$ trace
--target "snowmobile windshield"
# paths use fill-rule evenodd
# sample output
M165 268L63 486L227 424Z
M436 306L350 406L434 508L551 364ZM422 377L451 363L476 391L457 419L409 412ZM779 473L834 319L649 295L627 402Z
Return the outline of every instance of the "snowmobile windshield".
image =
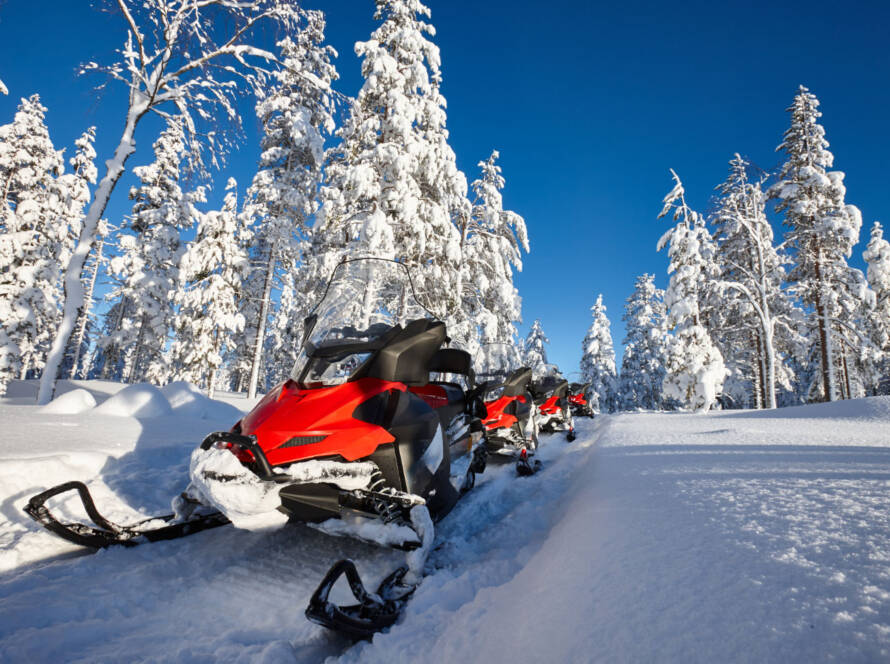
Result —
M417 300L409 272L405 265L391 260L375 258L359 258L343 261L334 269L323 295L310 314L303 346L291 375L292 379L303 385L334 385L343 383L408 322L422 318L435 319L434 315Z
M503 383L517 369L522 365L518 349L513 344L498 343L483 343L476 354L474 362L477 382ZM488 401L499 397L503 389L503 385L497 385L486 392L485 397Z

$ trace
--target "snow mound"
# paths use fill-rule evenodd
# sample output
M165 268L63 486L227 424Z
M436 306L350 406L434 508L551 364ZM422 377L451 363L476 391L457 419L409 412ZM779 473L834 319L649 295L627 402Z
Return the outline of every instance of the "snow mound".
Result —
M96 407L96 400L90 392L82 388L78 388L63 394L41 408L40 413L47 414L66 415L79 414Z
M173 412L170 404L161 391L155 386L145 383L138 383L125 388L94 409L94 414L128 417L145 418L169 415Z
M232 405L208 398L201 390L194 385L185 381L177 381L168 384L160 389L161 394L166 398L175 414L183 416L211 420L216 420L233 423L242 417L242 413Z
M736 412L732 412L734 417L754 418L818 418L864 420L890 420L890 396L877 396L821 403L767 410Z

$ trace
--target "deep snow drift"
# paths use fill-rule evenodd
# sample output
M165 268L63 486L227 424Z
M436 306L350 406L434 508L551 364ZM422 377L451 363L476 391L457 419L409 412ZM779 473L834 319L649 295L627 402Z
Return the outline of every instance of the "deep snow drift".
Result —
M206 432L231 426L232 417L199 419L217 407L212 403L177 414L177 399L161 391L173 414L145 417L101 415L95 408L71 415L51 414L27 404L23 395L0 402L5 435L0 447L0 598L0 658L12 661L214 661L315 662L330 657L356 662L725 661L888 661L890 645L890 397L756 413L630 414L580 421L578 441L568 445L560 435L542 437L543 470L531 478L516 479L510 465L490 466L475 488L437 528L437 543L427 562L427 575L398 624L389 632L355 645L306 621L302 611L325 569L339 557L352 557L370 586L403 561L406 556L296 525L259 533L223 527L180 540L88 555L41 530L20 511L29 496L67 478L87 480L106 516L122 522L169 510L169 500L187 484L189 454ZM82 384L101 402L120 390Z

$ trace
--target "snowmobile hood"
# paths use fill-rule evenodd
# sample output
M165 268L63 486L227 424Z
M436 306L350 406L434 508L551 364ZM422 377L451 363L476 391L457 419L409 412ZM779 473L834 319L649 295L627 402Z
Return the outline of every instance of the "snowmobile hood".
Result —
M241 422L241 434L255 436L273 467L313 458L341 456L345 461L353 461L371 455L380 444L396 440L385 428L354 418L353 414L358 406L374 396L390 390L406 390L405 384L372 378L366 378L329 387L301 388L294 380L289 380L269 392Z

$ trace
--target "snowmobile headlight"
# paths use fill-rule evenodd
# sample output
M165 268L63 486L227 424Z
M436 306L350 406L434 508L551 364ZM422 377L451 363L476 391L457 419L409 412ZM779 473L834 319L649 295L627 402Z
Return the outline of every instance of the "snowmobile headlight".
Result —
M241 463L255 463L255 456L250 451L235 443L224 441L220 441L214 444L214 447L220 449L227 449L233 453Z

